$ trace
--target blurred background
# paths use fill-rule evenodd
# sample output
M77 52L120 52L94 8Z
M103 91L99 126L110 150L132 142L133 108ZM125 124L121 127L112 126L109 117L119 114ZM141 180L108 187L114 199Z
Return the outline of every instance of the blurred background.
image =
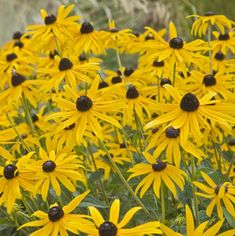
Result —
M168 25L169 20L174 21L181 36L185 38L189 37L192 19L185 19L186 16L197 13L199 14L203 14L207 11L213 11L218 14L224 14L230 19L235 20L235 13L234 9L235 5L235 0L0 0L0 46L11 39L13 33L18 30L23 31L27 24L39 23L42 22L39 11L42 8L46 9L48 12L56 14L57 7L61 4L76 3L75 13L83 16L84 19L92 21L97 28L103 28L107 27L107 18L113 18L117 23L117 28L132 28L136 32L143 32L144 26L149 25L156 29L160 29Z

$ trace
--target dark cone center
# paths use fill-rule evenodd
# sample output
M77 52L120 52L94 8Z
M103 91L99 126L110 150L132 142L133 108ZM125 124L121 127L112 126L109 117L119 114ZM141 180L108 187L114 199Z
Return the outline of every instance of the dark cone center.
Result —
M53 170L57 167L56 166L55 162L54 162L50 160L49 160L45 162L44 162L42 166L43 171L46 172L50 172L55 171Z
M13 179L14 177L18 175L17 168L18 167L12 164L8 164L10 165L5 166L3 172L5 178L9 180L9 179Z
M15 32L13 35L13 39L18 40L22 37L22 33L19 31Z
M151 64L155 67L163 67L164 65L164 61L160 61L154 60L153 64Z
M59 55L57 50L54 50L52 53L51 51L49 55L50 59L55 59L53 58L57 55Z
M99 236L116 236L117 234L118 229L116 225L109 221L106 221L100 225L99 228Z
M207 87L212 86L216 84L216 80L214 76L210 74L209 74L205 76L204 76L203 80L203 84Z
M172 84L170 79L166 78L162 78L164 79L161 79L160 84L162 86L166 84L170 84L171 85Z
M227 33L223 34L220 34L218 38L219 40L224 41L231 39L230 38L229 34Z
M199 101L195 95L191 93L186 93L188 94L185 94L181 100L180 106L182 110L189 112L192 112L197 110L200 104L199 105Z
M51 15L46 16L44 20L45 25L48 25L53 24L56 20L56 15L55 17L52 13Z
M114 76L113 78L112 76L111 83L113 84L117 84L122 82L122 80L121 76Z
M48 212L48 217L50 221L54 222L59 221L62 217L63 219L64 213L64 212L62 208L58 206L53 206L55 207L51 207Z
M172 38L169 43L170 47L174 49L179 49L183 48L183 46L184 44L182 39L178 37L174 38Z
M235 139L232 139L228 142L229 146L235 146Z
M218 184L215 189L214 191L216 194L217 195L218 195L220 188L223 187L225 188L225 193L227 193L228 189L228 187L226 186L221 185L223 184Z
M33 123L37 122L39 119L39 117L35 114L34 113L31 117Z
M73 63L67 58L62 58L60 61L59 66L59 70L62 71L68 70L72 68L73 67Z
M219 52L215 54L215 59L219 61L223 61L225 57L223 53L221 52Z
M127 67L126 69L125 67L124 74L127 78L128 77L134 72L134 69L129 67Z
M17 86L21 84L25 81L25 77L23 75L16 73L15 72L12 76L11 81L12 86L16 87Z
M77 99L76 103L76 107L78 111L85 112L91 109L93 105L93 103L91 99L89 97L85 96L81 96Z
M14 60L17 59L17 55L14 53L10 53L12 54L8 54L6 57L6 59L9 63L10 62Z
M74 123L64 128L64 130L71 130L75 128L76 124Z
M94 29L93 25L89 22L84 22L81 27L80 32L83 34L88 34L94 31Z
M167 163L166 162L158 161L156 162L158 163L152 164L152 168L155 172L159 172L163 170L167 167Z
M139 93L135 87L134 86L130 86L132 87L129 87L126 93L126 98L129 99L134 99L139 97Z
M99 84L98 89L101 89L109 86L107 82L103 81L102 80Z
M178 129L173 128L175 127L168 127L166 130L166 136L169 138L177 138L179 136L180 132L180 130Z
M15 41L14 47L19 47L20 49L24 47L24 44L22 42L18 41L16 43Z
M87 59L86 55L87 54L83 53L79 56L79 61L86 61Z

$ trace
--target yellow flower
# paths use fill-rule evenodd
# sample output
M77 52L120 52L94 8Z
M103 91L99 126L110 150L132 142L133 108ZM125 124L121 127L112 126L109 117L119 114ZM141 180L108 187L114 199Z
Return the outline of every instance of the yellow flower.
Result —
M166 236L181 236L185 235L190 236L212 236L217 235L217 234L221 227L224 221L224 219L221 220L216 223L212 226L208 228L207 226L208 226L209 221L205 221L195 228L194 222L194 218L191 210L189 206L187 204L186 206L186 230L185 234L182 234L174 232L172 229L162 224L161 225L160 227L163 232ZM228 236L233 234L231 233L235 233L235 230L230 230L218 235L219 236Z
M31 191L33 190L32 179L31 181L29 171L25 170L25 165L27 165L31 157L31 156L35 153L31 152L26 155L21 157L16 163L17 164L9 163L4 166L5 167L0 166L0 175L2 176L0 179L0 193L2 193L0 197L0 205L5 204L7 208L7 213L10 214L13 208L14 202L15 204L16 199L21 199L22 197L22 189L27 191Z
M159 230L160 223L157 221L153 221L146 223L130 228L124 228L138 211L142 208L138 207L135 207L131 209L124 215L123 219L119 222L120 207L120 201L117 199L113 201L113 202L110 209L110 215L108 220L105 220L99 211L94 207L93 206L89 207L89 212L90 210L91 217L95 224L92 228L85 228L84 226L84 230L83 232L87 234L89 236L125 236L140 236L156 234L160 234L162 233L160 229Z
M76 138L77 144L80 144L84 137L85 131L92 131L99 139L103 139L103 137L100 123L99 123L98 119L109 123L121 129L121 127L118 121L112 117L105 114L105 113L119 111L125 106L121 101L115 100L106 100L106 94L101 94L98 88L99 84L99 77L98 75L91 85L90 89L87 90L87 94L83 91L78 92L67 86L64 87L66 92L66 99L59 97L54 98L58 106L62 111L49 115L47 119L54 119L61 118L63 121L63 123L57 127L56 131L59 131L77 122L76 133Z
M38 210L31 215L40 219L38 220L26 223L20 226L17 230L19 230L25 227L43 227L37 230L32 233L28 236L42 236L40 235L55 236L59 235L62 236L68 236L68 231L73 233L77 235L82 229L88 227L93 224L85 218L89 217L84 215L78 214L71 214L71 212L75 210L82 200L87 196L90 191L86 191L76 197L66 205L63 208L56 203L51 205L47 213L43 212L44 211Z
M168 123L176 129L180 128L181 132L180 133L181 140L183 145L187 143L188 138L190 133L194 137L197 143L200 143L202 138L201 127L205 128L210 129L208 119L213 121L225 127L229 130L231 130L231 124L235 124L235 118L229 115L234 111L234 104L228 104L224 103L222 107L219 104L220 100L215 100L211 99L217 94L215 92L211 92L205 95L199 99L192 93L187 93L182 97L179 92L175 88L168 84L163 85L169 92L172 96L175 99L176 103L170 104L164 104L154 105L159 109L166 112L165 114L161 115L154 120L148 123L144 128L146 129L154 127L164 123ZM210 104L214 104L213 106Z
M135 191L137 193L139 189L141 189L140 194L141 199L145 193L150 187L153 183L153 189L155 194L159 199L160 195L160 188L163 183L165 183L166 187L173 193L174 197L176 197L176 189L175 185L177 185L183 192L185 182L184 177L186 174L184 171L170 164L165 161L158 160L156 161L154 157L150 154L148 152L144 152L144 157L147 161L149 163L141 163L137 164L132 168L129 169L128 172L133 172L128 179L129 180L133 178L134 177L142 175L147 175L138 185Z
M35 181L35 184L33 190L34 196L39 192L42 196L42 200L46 201L49 189L51 184L55 191L57 196L61 196L61 190L60 183L71 192L75 192L76 190L73 181L83 181L83 177L78 170L83 167L77 159L77 155L68 155L64 153L57 155L54 150L50 151L48 155L41 147L39 153L41 159L33 162L26 167L27 170L32 172L31 179Z
M202 16L198 15L191 15L186 18L194 17L199 18L195 21L194 21L191 32L192 34L201 36L206 34L208 29L209 25L216 26L220 31L223 35L225 33L225 29L230 29L232 28L232 24L235 24L225 16L223 15L218 15L211 11L209 11Z
M230 214L234 217L235 217L235 210L233 205L235 202L235 186L228 182L226 182L217 185L207 174L201 171L201 174L203 178L207 183L209 185L205 185L199 182L193 182L196 187L203 191L203 193L197 192L196 194L204 198L208 198L212 200L211 201L206 210L206 214L210 217L215 206L216 204L217 210L217 214L220 219L224 218L223 217L223 211L221 203L223 201L225 207Z

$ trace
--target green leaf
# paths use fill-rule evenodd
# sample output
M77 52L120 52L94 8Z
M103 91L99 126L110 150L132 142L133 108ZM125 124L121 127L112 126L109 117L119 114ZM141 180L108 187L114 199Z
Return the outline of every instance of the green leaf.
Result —
M235 228L235 221L233 217L231 215L227 210L226 208L223 208L224 213L225 217L229 224L232 228Z

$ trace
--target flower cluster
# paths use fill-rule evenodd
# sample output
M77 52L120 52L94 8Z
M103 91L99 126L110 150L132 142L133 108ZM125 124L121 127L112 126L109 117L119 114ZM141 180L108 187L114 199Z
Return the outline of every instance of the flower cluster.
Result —
M0 53L0 110L2 118L0 122L0 205L4 214L10 215L15 224L13 228L23 235L67 236L71 233L95 236L135 236L160 234L171 235L214 235L218 233L222 236L235 234L233 219L235 218L235 159L234 155L235 97L235 44L234 22L223 16L209 12L202 16L197 15L192 27L192 34L201 36L208 35L208 40L197 39L187 42L178 34L174 23L170 22L168 27L159 31L146 27L143 33L138 34L129 29L118 29L113 19L109 20L107 29L95 29L93 24L76 15L72 15L75 5L59 6L57 14L49 14L44 10L40 10L44 24L27 26L25 33L15 32L12 40L2 46ZM117 62L116 70L106 69L102 59L107 56L107 50L111 50L116 54ZM122 64L122 57L125 53L138 56L138 64L130 66ZM176 219L183 214L183 223L179 226ZM120 208L120 201L126 207L124 215ZM33 231L28 227L40 227ZM142 215L138 212L142 209Z

